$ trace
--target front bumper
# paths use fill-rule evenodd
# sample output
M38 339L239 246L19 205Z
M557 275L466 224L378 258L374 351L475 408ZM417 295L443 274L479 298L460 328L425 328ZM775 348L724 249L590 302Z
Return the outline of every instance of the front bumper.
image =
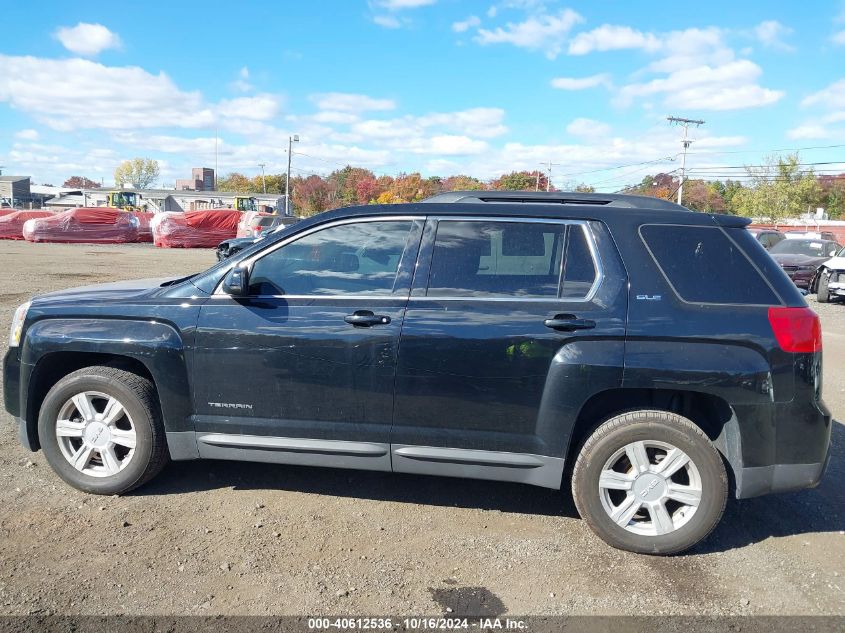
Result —
M828 287L829 294L835 296L845 296L845 282L829 282ZM840 276L845 276L845 273L840 273Z
M811 282L815 275L815 269L811 270L789 270L784 267L784 271L797 287L801 288L808 289Z

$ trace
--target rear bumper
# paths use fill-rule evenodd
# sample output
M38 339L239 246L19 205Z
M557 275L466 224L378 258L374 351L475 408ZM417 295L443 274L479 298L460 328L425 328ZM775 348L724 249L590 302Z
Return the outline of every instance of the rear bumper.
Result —
M815 487L820 481L829 463L830 455L829 451L823 463L805 464L775 464L770 466L760 467L742 468L735 471L737 498L748 498L772 493L785 492Z

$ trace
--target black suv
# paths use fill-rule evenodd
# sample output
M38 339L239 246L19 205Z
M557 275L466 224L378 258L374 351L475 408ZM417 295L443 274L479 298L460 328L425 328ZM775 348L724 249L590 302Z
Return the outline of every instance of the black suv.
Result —
M737 217L695 213L666 201L630 196L501 192L454 192L409 205L352 207L324 213L274 234L200 274L181 279L108 284L48 294L18 308L4 371L5 407L19 422L21 443L33 451L40 447L59 476L81 490L102 494L123 493L151 479L167 461L206 458L354 468L519 482L556 489L570 484L579 513L599 536L615 547L646 553L678 553L704 538L721 519L730 486L738 498L814 486L821 478L828 456L832 420L821 399L821 337L819 321L794 286Z

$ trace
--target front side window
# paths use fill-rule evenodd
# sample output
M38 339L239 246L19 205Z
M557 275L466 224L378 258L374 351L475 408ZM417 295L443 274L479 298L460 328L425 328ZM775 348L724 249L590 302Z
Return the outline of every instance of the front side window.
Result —
M562 276L564 280L565 297L586 297L595 279L596 273L583 230L579 225L555 223L440 220L438 224L432 258L427 295L449 297L556 298L560 296ZM580 249L580 254L573 251L573 262L568 274L569 263L564 264L568 230L574 236L572 249Z
M393 291L401 258L408 242L412 225L411 221L375 221L340 225L314 232L267 254L255 262L250 274L250 294L254 296L283 295L390 295Z

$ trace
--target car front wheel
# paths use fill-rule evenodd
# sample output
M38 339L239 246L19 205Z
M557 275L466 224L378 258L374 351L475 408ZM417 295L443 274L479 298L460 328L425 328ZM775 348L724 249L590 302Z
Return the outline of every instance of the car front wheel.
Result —
M573 472L572 484L573 496L580 515L601 538L614 547L634 552L653 554L674 554L688 549L709 535L721 519L727 499L727 475L720 455L703 431L687 418L666 411L642 410L619 415L606 421L587 439L578 456Z
M51 467L66 482L77 489L94 494L120 494L142 485L160 471L168 459L164 430L158 410L155 387L144 377L117 367L96 366L81 369L62 378L50 390L43 401L39 416L38 428L40 444Z
M821 303L827 303L830 301L829 286L829 274L827 270L822 270L819 274L819 278L817 284L817 300Z

